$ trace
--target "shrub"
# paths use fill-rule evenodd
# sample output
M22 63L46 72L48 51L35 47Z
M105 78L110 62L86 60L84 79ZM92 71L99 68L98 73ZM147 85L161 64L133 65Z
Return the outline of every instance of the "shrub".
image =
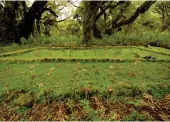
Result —
M148 118L142 114L137 112L138 111L134 111L132 112L128 115L123 118L124 121L137 121L135 120L140 121L144 121L148 120Z
M170 40L170 35L167 31L159 33L160 32L146 31L139 31L141 32L136 33L138 32L134 32L126 34L125 34L122 32L118 32L113 34L109 36L110 35L104 35L102 39L93 39L92 41L93 43L91 44L100 45L110 45L114 46L119 45L121 46L126 45L138 45L151 44L153 46L158 46L163 47L170 48L170 43L169 38Z
M145 92L144 91L141 87L137 86L134 86L134 85L130 87L119 87L117 91L117 96L121 96L134 97L143 96L141 95Z

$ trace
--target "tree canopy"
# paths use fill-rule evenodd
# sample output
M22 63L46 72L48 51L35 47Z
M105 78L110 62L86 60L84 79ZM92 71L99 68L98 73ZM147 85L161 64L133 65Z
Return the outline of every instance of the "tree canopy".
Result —
M83 38L81 39L83 44L88 44L88 42L94 38L101 38L105 35L111 35L125 29L127 25L129 29L133 27L134 28L138 28L140 25L144 28L148 27L152 28L157 27L156 24L159 25L160 31L165 31L169 29L169 24L170 12L169 5L170 7L170 2L166 2L146 1L142 2L142 1L136 2L138 1L82 1L77 5L72 1L56 1L58 2L50 1L34 1L32 4L27 1L7 1L5 2L1 1L0 6L0 32L1 36L0 41L1 44L9 44L14 42L17 43L21 43L21 38L29 39L30 35L44 34L51 37L51 34L57 35L59 36L64 34L66 36L69 34L73 35L82 36ZM152 24L155 23L155 25Z

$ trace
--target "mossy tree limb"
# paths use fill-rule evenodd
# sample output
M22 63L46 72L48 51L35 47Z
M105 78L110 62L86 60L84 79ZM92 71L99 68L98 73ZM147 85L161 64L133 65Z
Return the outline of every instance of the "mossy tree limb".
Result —
M145 1L141 6L137 8L135 12L127 19L125 20L123 20L117 23L114 23L114 20L112 23L112 28L115 29L120 27L121 26L129 24L135 21L140 14L144 14L152 5L153 4L157 1Z

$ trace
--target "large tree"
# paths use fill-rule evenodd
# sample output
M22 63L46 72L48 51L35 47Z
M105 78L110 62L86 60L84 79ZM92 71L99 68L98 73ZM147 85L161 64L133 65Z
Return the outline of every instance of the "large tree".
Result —
M93 35L93 31L95 19L98 9L100 5L100 2L94 1L84 1L85 7L85 11L83 21L83 33L84 37L83 39L83 43L87 43L88 41L92 39Z
M1 35L0 39L0 43L3 44L7 43L11 43L14 38L15 34L14 33L17 27L16 26L18 21L17 19L18 15L22 15L23 14L19 12L19 9L23 9L21 8L22 4L22 1L18 2L20 1L6 1L0 9L0 35ZM4 5L5 3L5 7Z
M15 41L16 43L20 43L20 39L21 37L25 37L27 40L30 34L33 30L33 27L35 19L39 19L44 11L47 10L46 7L47 1L35 1L28 11L28 12L25 13L23 18L19 23L17 27L17 29L15 33L16 34L15 37Z
M119 14L115 16L115 17L112 21L112 25L110 29L111 29L112 32L116 30L122 26L125 25L129 24L135 21L139 15L145 13L151 6L151 5L155 3L155 1L146 1L133 12L132 15L131 15L125 19L121 19L123 16L124 9L129 6L129 2L122 1L116 2L112 1L106 2L107 1L103 2L89 1L88 2L84 2L84 9L86 10L84 14L83 21L83 43L86 44L87 44L89 40L90 40L95 36L101 37L100 36L100 30L97 28L96 23L99 18L103 15L104 15L104 19L106 16L106 11L109 9L115 9L116 7L121 5L124 4L124 5L123 9L122 7L118 8L120 9Z
M163 31L169 28L170 26L170 21L169 23L170 17L170 2L168 1L161 1L157 2L157 3L154 10L152 11L155 13L159 14L161 16L162 20L162 31Z
M3 7L1 5L0 10L0 18L1 16L0 23L0 32L2 36L0 39L0 43L7 44L12 43L13 41L16 43L21 43L20 39L23 37L27 39L34 30L36 24L37 25L37 29L39 29L41 16L45 11L47 11L53 15L53 16L58 17L54 11L47 6L47 1L36 1L30 6L32 7L27 7L26 2L24 1L6 1Z

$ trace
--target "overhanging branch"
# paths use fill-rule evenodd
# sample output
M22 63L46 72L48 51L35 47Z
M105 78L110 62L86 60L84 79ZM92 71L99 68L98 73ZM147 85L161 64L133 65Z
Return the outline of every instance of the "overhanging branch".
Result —
M109 8L114 9L119 5L124 3L126 1L120 1L116 4L115 5L111 5L111 3L114 1L110 1L106 7L104 8L103 9L100 13L97 14L95 18L95 22L99 19L101 15L103 15L105 11Z
M113 26L111 27L113 28L117 28L124 25L134 22L139 15L140 14L142 14L146 12L151 6L151 5L155 3L157 1L145 1L141 6L137 8L137 10L133 13L131 17L126 20L123 20L118 23L112 25L115 25Z
M68 19L70 16L69 16L64 19L56 21L56 22L60 23L58 22L62 22Z
M42 10L47 11L49 11L52 15L58 18L58 16L54 11L49 8L45 8Z

